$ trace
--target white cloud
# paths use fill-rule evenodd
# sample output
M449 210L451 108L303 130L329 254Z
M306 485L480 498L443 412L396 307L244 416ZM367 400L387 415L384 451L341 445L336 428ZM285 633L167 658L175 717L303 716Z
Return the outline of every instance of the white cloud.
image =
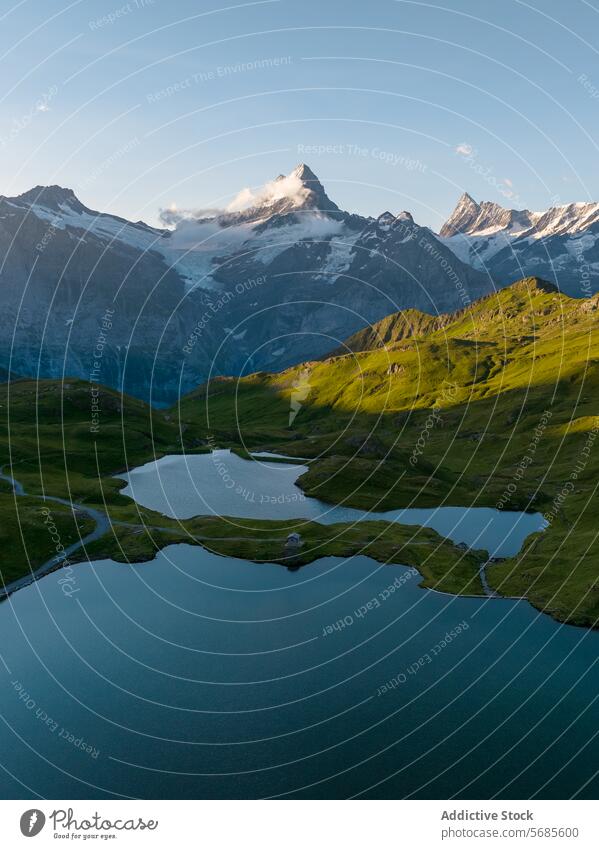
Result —
M299 204L303 202L309 194L309 190L305 187L300 178L293 172L289 175L280 177L267 183L255 192L248 188L243 188L227 207L227 212L238 212L256 206L270 204L278 200L285 198Z
M458 144L455 149L455 153L463 156L467 156L471 155L473 151L473 146L467 143L463 142Z
M298 175L299 166L287 176L281 175L274 180L268 182L255 191L248 187L242 189L225 208L179 209L174 202L169 208L159 210L159 217L162 223L168 226L172 226L184 221L202 219L215 218L226 213L234 213L244 211L257 206L267 206L281 199L289 199L293 204L301 205L309 195L310 191L304 184Z
M211 219L217 217L222 214L224 210L219 208L193 209L179 209L174 202L167 209L161 208L158 214L160 222L166 226L174 226L181 222L192 220Z
M254 196L250 188L243 188L236 196L226 208L226 211L231 212L240 211L247 208L252 205L252 203Z

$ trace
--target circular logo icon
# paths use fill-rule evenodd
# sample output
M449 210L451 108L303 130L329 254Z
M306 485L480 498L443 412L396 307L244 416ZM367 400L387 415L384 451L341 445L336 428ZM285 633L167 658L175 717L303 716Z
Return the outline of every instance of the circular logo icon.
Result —
M31 809L24 812L20 819L20 828L23 835L27 837L32 837L38 835L44 827L46 818L42 811L38 809Z

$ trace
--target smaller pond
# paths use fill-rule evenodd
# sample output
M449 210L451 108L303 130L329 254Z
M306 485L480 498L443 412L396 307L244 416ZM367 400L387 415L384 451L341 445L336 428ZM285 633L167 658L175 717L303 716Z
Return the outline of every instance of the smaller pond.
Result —
M462 542L471 547L486 549L492 557L506 557L517 553L528 535L544 528L547 524L541 514L497 510L492 508L443 506L432 508L406 508L387 511L371 511L330 504L306 496L296 484L297 479L308 470L308 466L261 460L246 460L227 450L216 450L210 454L188 455L171 455L149 463L121 476L129 484L121 491L141 505L173 518L185 519L200 515L214 515L243 518L268 519L307 519L325 524L378 520L431 527L456 543Z

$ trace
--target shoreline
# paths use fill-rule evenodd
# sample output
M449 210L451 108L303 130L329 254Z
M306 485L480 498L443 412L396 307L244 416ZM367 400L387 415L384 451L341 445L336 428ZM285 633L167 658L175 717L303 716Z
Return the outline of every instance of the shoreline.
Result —
M90 561L87 557L71 560L71 555L80 552L88 543L95 542L104 537L113 526L120 527L145 528L167 533L178 533L177 528L170 528L129 523L113 520L103 511L54 496L29 495L21 482L4 472L4 467L0 467L0 479L10 483L15 497L29 497L38 499L43 503L49 501L67 506L75 513L81 513L95 522L94 530L66 548L58 560L55 555L28 574L0 587L0 602L5 600L14 593L63 568ZM486 577L486 567L491 563L489 558L479 565L478 573L483 589L482 593L457 593L424 585L420 588L443 595L482 600L494 599L513 601L527 601L531 606L560 624L565 624L592 630L599 628L599 624L585 624L561 620L549 612L542 610L535 606L527 596L508 596L500 594L491 588ZM168 546L180 544L198 545L219 556L232 557L254 563L268 562L247 555L239 557L212 549L209 544L211 540L232 540L232 537L207 537L193 536L194 543L183 540L166 541L150 556L144 556L137 560L128 560L135 563L151 562L159 551ZM408 568L414 565L385 560L380 560L371 554L365 554L376 562ZM291 566L276 558L267 561L288 568ZM313 560L297 565L298 569L320 559L316 556ZM235 537L239 540L253 539L248 537ZM419 571L422 581L426 581L426 577ZM258 460L262 458L255 458L250 454L251 460ZM119 471L112 475L118 479ZM104 559L112 559L110 555L106 555ZM202 451L194 453L208 453Z

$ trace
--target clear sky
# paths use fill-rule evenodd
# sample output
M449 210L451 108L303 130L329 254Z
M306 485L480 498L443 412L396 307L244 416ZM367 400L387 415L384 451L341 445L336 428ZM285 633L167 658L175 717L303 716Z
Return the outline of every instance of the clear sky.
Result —
M1 9L0 90L0 193L13 196L37 184L57 183L73 188L87 206L157 223L159 209L173 205L187 209L224 206L244 186L256 187L305 160L322 180L330 196L343 208L365 214L409 209L419 223L438 228L462 192L510 206L540 209L556 203L599 198L599 0L501 0L448 0L440 5L402 0L273 0L247 3L175 0L6 0Z

